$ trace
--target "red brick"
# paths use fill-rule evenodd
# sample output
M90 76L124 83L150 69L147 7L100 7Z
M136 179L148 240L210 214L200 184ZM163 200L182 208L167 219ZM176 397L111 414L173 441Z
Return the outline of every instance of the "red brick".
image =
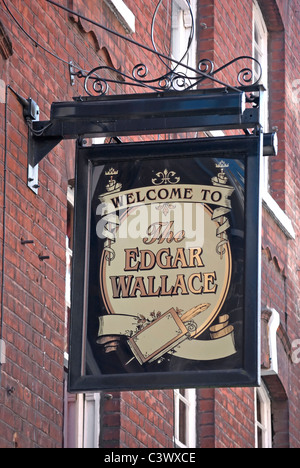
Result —
M63 413L63 355L65 343L65 313L64 294L67 179L74 176L74 146L67 150L65 144L55 148L40 165L40 186L38 198L27 187L27 129L22 116L22 108L13 94L9 92L8 133L7 217L4 313L4 339L7 344L7 364L2 368L4 385L16 386L16 393L9 400L2 387L1 396L0 447L61 447L63 443L62 427ZM270 127L279 126L280 154L270 160L271 194L292 220L298 236L299 230L299 172L298 161L299 107L290 102L292 81L300 76L299 57L300 50L296 0L290 2L259 0L270 32ZM115 66L128 73L139 62L152 64L155 71L163 70L160 61L112 36L62 12L45 2L27 0L9 5L15 17L33 37L66 61L72 60L84 69L90 69L109 57ZM284 354L284 340L299 339L299 323L297 317L297 299L300 295L296 260L299 250L299 241L287 240L268 213L264 211L262 241L263 245L262 306L279 310L285 333L280 335L280 359L287 361L279 376L290 400L290 421L289 445L299 446L299 398L296 394L299 380L299 366L292 366L290 358ZM173 443L173 392L137 392L132 394L114 394L113 399L103 402L104 424L101 436L104 447L171 447ZM74 95L83 93L82 83L77 80L73 88L69 85L68 66L34 45L3 10L3 22L13 44L14 53L8 62L0 58L0 77L22 95L33 97L41 107L41 119L48 120L52 101L71 100ZM253 395L248 390L200 390L198 394L198 446L203 447L253 446ZM217 67L240 55L252 54L252 2L209 0L198 2L200 21L206 23L207 29L197 29L198 59L211 58ZM115 17L103 2L70 0L70 5L76 10L125 34L124 28L116 22ZM152 14L157 4L154 0L147 2L126 0L126 4L135 12L137 19L136 39L151 45L149 32ZM0 104L0 206L3 206L3 191L4 107ZM170 18L166 21L163 13L157 17L158 48L168 43ZM282 418L274 444L285 447L287 436L283 429L287 420ZM235 85L238 66L223 71L221 78ZM50 256L49 263L41 265L37 255L46 249ZM21 247L20 239L34 239L34 247ZM167 1L162 3L161 12L165 11ZM280 417L279 409L274 422Z

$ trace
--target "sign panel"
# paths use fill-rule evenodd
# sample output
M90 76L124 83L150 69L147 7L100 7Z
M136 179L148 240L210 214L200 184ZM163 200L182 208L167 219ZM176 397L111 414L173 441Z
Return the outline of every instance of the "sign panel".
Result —
M150 389L198 386L228 386L258 385L259 245L260 207L258 186L261 137L235 137L230 138L98 146L77 149L76 197L72 301L71 355L70 360L70 391L129 389Z

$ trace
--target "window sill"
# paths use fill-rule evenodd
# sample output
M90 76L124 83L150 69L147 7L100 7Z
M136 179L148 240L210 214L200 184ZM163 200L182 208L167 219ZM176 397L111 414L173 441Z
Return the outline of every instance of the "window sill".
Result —
M115 15L126 31L127 33L131 34L135 33L135 16L132 12L126 5L123 0L105 0L105 2Z
M262 200L263 206L266 210L271 216L275 222L289 240L295 240L296 236L291 220L280 207L270 194L264 190L262 196Z

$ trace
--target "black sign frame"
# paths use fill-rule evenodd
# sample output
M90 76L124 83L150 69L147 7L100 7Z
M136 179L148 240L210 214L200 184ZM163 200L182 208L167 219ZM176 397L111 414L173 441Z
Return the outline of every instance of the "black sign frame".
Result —
M261 230L260 168L263 144L262 133L257 135L158 142L151 142L104 145L83 147L77 144L75 202L74 241L72 275L71 328L70 335L69 383L68 388L70 392L144 390L178 388L223 387L252 387L260 385L260 304ZM89 230L91 197L91 176L94 167L100 164L112 165L117 162L138 161L141 165L147 161L159 161L172 158L180 160L185 164L194 157L241 160L245 163L244 262L243 306L243 348L241 352L241 365L237 368L216 368L203 370L133 373L106 373L96 372L92 375L86 372L87 346L87 291L90 279L88 274L89 264L90 234Z

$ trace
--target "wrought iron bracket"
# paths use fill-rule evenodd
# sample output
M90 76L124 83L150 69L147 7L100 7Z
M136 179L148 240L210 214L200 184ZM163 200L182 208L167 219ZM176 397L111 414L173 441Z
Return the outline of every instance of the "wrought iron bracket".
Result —
M236 91L220 88L183 92L173 92L93 97L79 97L69 102L54 102L51 107L50 121L32 122L29 133L28 161L33 167L37 164L64 139L76 139L86 137L114 137L138 135L161 134L180 132L194 132L220 130L241 129L247 131L260 127L260 104L263 93L263 86L253 86L246 89L250 96L246 95L245 88ZM273 153L270 146L271 136L268 141L268 154Z

